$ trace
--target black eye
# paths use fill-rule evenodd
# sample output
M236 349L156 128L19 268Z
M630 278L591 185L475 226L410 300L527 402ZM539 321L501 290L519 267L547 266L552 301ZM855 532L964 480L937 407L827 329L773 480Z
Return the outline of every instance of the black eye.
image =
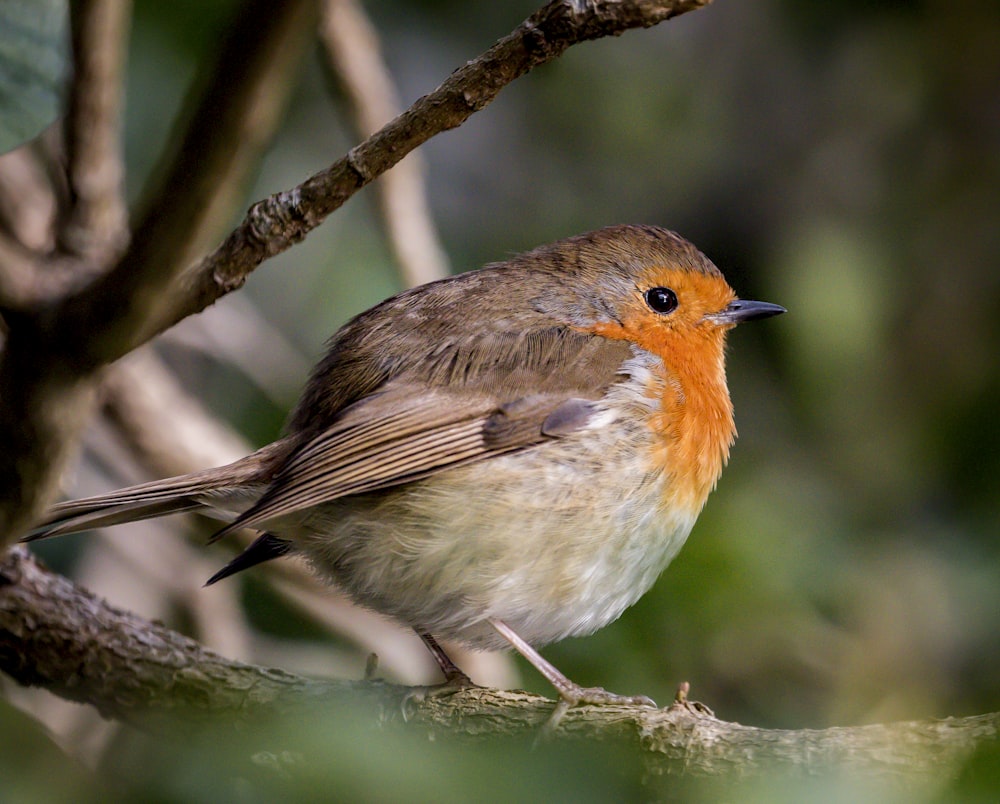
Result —
M672 312L678 305L678 300L676 295L671 289L664 287L655 287L649 289L644 293L644 297L647 304L652 310L658 313L665 314Z

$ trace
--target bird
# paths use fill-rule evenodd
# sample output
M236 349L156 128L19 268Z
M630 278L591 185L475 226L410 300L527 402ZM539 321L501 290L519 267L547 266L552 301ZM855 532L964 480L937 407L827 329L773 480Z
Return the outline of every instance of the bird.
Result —
M540 648L565 638L590 634L614 621L647 591L683 545L728 459L736 434L725 369L725 335L737 324L786 312L780 305L739 299L716 266L692 244L668 229L647 225L616 225L557 241L495 263L401 292L353 318L333 335L278 440L229 465L142 484L53 507L25 541L180 512L198 512L228 522L212 539L249 527L261 535L208 581L213 583L268 560L295 553L357 603L414 629L435 658L448 684L473 684L438 643L449 639L478 650L516 649L555 687L563 704L652 703L646 696L625 696L573 682L540 654Z

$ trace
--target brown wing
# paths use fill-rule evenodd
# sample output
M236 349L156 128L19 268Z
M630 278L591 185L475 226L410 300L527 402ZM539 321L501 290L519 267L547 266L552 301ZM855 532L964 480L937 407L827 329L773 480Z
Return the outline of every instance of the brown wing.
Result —
M257 504L217 536L341 497L393 486L502 452L526 448L582 427L590 415L589 401L600 399L632 352L628 344L577 331L539 307L554 292L572 290L558 287L529 267L508 264L446 279L393 297L350 321L331 339L326 357L317 366L290 421L289 433L299 443Z
M592 401L600 398L617 377L631 351L628 345L556 326L532 331L478 332L460 328L419 333L422 374L397 365L395 378L342 409L323 416L297 416L292 425L301 441L258 502L217 537L240 527L256 527L272 519L342 497L394 486L500 453L528 448L551 438L562 437L585 425L592 412ZM355 344L370 361L378 361L378 350L371 344ZM414 349L399 349L398 345L387 354L414 354ZM312 393L318 399L320 374L314 377ZM400 337L418 338L418 333L402 329ZM356 367L361 355L356 352L351 359Z
M287 461L257 504L214 537L219 538L240 527L258 527L270 520L348 495L373 491L416 480L447 469L498 454L531 447L550 438L562 436L587 424L595 408L595 402L557 394L536 394L501 405L487 395L420 389L402 385L385 390L349 407L335 425L305 443Z

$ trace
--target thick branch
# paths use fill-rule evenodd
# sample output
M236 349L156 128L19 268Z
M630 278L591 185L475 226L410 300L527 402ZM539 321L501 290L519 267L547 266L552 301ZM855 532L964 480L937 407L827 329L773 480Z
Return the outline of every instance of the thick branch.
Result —
M299 62L317 17L316 0L245 0L207 75L206 85L196 87L198 101L189 120L170 142L178 143L148 189L133 234L131 246L117 266L97 282L53 311L51 325L65 352L76 353L76 360L87 366L103 365L130 351L143 338L148 324L162 305L164 294L182 269L200 253L230 215L249 169L256 164L275 128L292 84L288 77Z
M446 696L414 696L414 689L379 683L311 681L288 673L228 661L164 627L116 609L38 565L24 548L15 548L0 565L0 668L22 684L43 686L61 696L97 707L105 715L157 731L182 717L188 723L239 724L258 714L291 715L319 708L331 718L347 708L369 711L372 724L393 722L399 727L478 741L512 736L535 737L552 712L553 702L532 694L477 688ZM1000 713L966 718L818 730L787 731L760 729L721 721L694 705L676 704L664 710L621 706L571 708L560 724L553 739L621 741L641 753L650 772L743 778L774 773L803 776L838 770L908 789L952 774L977 747L1000 740Z
M14 539L48 501L78 426L92 410L89 403L95 369L127 352L161 304L165 290L182 266L194 259L207 233L215 234L220 218L231 210L233 190L253 164L273 128L278 109L289 88L288 71L296 63L315 21L315 0L250 0L230 37L200 105L180 143L178 154L141 216L127 253L113 270L60 305L54 296L34 314L9 320L10 334L0 364L0 545ZM15 303L29 295L69 287L66 270L60 270L53 281L37 282L27 270L17 272L18 282L0 288ZM82 165L110 160L108 134L94 142L82 135L78 160ZM112 128L106 88L100 89L81 79L75 94L103 98L83 105L99 108L105 129ZM69 273L70 279L105 270L99 262L90 262ZM108 180L98 183L105 202L112 191ZM80 13L101 7L99 0L81 6ZM99 74L110 82L114 72L106 69Z
M206 723L221 715L249 715L255 708L274 704L292 691L304 692L312 682L293 675L229 661L169 629L113 607L65 579L42 568L23 547L13 548L0 566L0 662L4 671L21 684L44 687L66 699L93 705L104 715L155 730L179 716Z

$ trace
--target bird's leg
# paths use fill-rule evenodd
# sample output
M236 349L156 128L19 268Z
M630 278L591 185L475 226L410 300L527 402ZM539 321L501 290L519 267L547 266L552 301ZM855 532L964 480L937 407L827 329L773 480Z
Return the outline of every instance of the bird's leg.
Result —
M431 634L417 630L416 632L434 657L445 677L445 686L459 688L476 686L472 680L454 663Z
M601 688L587 688L574 683L543 657L504 622L496 619L489 619L491 625L556 688L564 704L555 711L561 715L567 708L581 703L656 706L655 702L645 696L627 696L615 694Z
M448 656L431 634L414 629L434 657L445 677L444 683L431 686L422 686L410 687L400 704L404 720L408 720L412 713L412 705L429 697L446 696L477 686Z

